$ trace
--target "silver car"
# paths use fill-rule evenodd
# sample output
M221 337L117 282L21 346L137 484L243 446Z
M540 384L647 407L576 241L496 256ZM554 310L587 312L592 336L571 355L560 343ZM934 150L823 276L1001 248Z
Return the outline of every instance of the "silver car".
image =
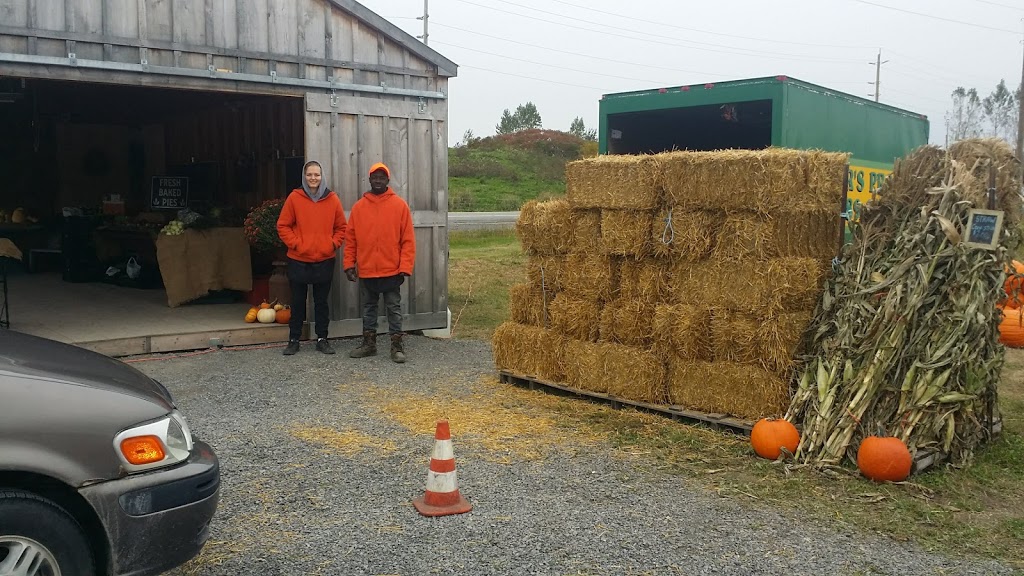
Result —
M162 573L195 557L209 538L209 526L219 500L220 476L218 459L208 445L195 439L166 387L124 363L83 349L7 330L0 330L0 576L139 576Z

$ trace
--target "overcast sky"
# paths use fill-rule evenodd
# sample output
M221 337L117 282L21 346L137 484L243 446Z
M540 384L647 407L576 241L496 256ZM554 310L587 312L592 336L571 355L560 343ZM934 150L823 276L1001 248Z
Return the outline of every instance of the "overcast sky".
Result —
M588 127L597 128L598 101L604 93L693 84L782 74L856 95L873 97L876 53L882 49L881 101L929 116L932 143L945 143L944 114L955 86L976 87L982 96L989 94L1001 78L1014 87L1020 83L1024 32L1024 0L668 0L431 0L428 45L459 65L459 76L450 80L449 133L452 145L470 128L478 136L492 135L503 110L531 100L538 106L545 128L567 130L574 116L581 116ZM414 36L422 34L423 0L360 0L363 4Z

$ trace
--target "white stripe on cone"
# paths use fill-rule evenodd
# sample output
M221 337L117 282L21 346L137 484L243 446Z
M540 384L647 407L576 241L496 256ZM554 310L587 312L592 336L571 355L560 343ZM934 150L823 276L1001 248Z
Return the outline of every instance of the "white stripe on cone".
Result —
M456 491L458 489L457 476L455 471L449 472L436 472L429 470L427 479L426 488L429 492L442 493L447 493Z
M432 458L436 460L450 460L454 459L452 440L448 440L436 440L433 450Z

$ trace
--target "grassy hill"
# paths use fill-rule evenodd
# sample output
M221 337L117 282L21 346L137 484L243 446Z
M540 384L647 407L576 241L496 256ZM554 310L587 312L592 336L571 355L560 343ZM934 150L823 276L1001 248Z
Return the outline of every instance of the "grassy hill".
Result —
M528 130L512 134L487 137L449 149L449 211L517 211L523 203L532 199L547 199L563 196L565 191L564 169L566 163L597 152L597 142L589 142L566 133L552 130Z

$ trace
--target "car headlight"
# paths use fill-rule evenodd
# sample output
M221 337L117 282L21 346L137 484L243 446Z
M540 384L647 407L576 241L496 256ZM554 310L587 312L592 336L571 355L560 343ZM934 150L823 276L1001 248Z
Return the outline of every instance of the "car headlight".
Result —
M122 464L129 473L146 471L179 463L188 459L193 447L192 435L186 420L179 412L174 411L161 419L129 428L116 435L113 444Z

